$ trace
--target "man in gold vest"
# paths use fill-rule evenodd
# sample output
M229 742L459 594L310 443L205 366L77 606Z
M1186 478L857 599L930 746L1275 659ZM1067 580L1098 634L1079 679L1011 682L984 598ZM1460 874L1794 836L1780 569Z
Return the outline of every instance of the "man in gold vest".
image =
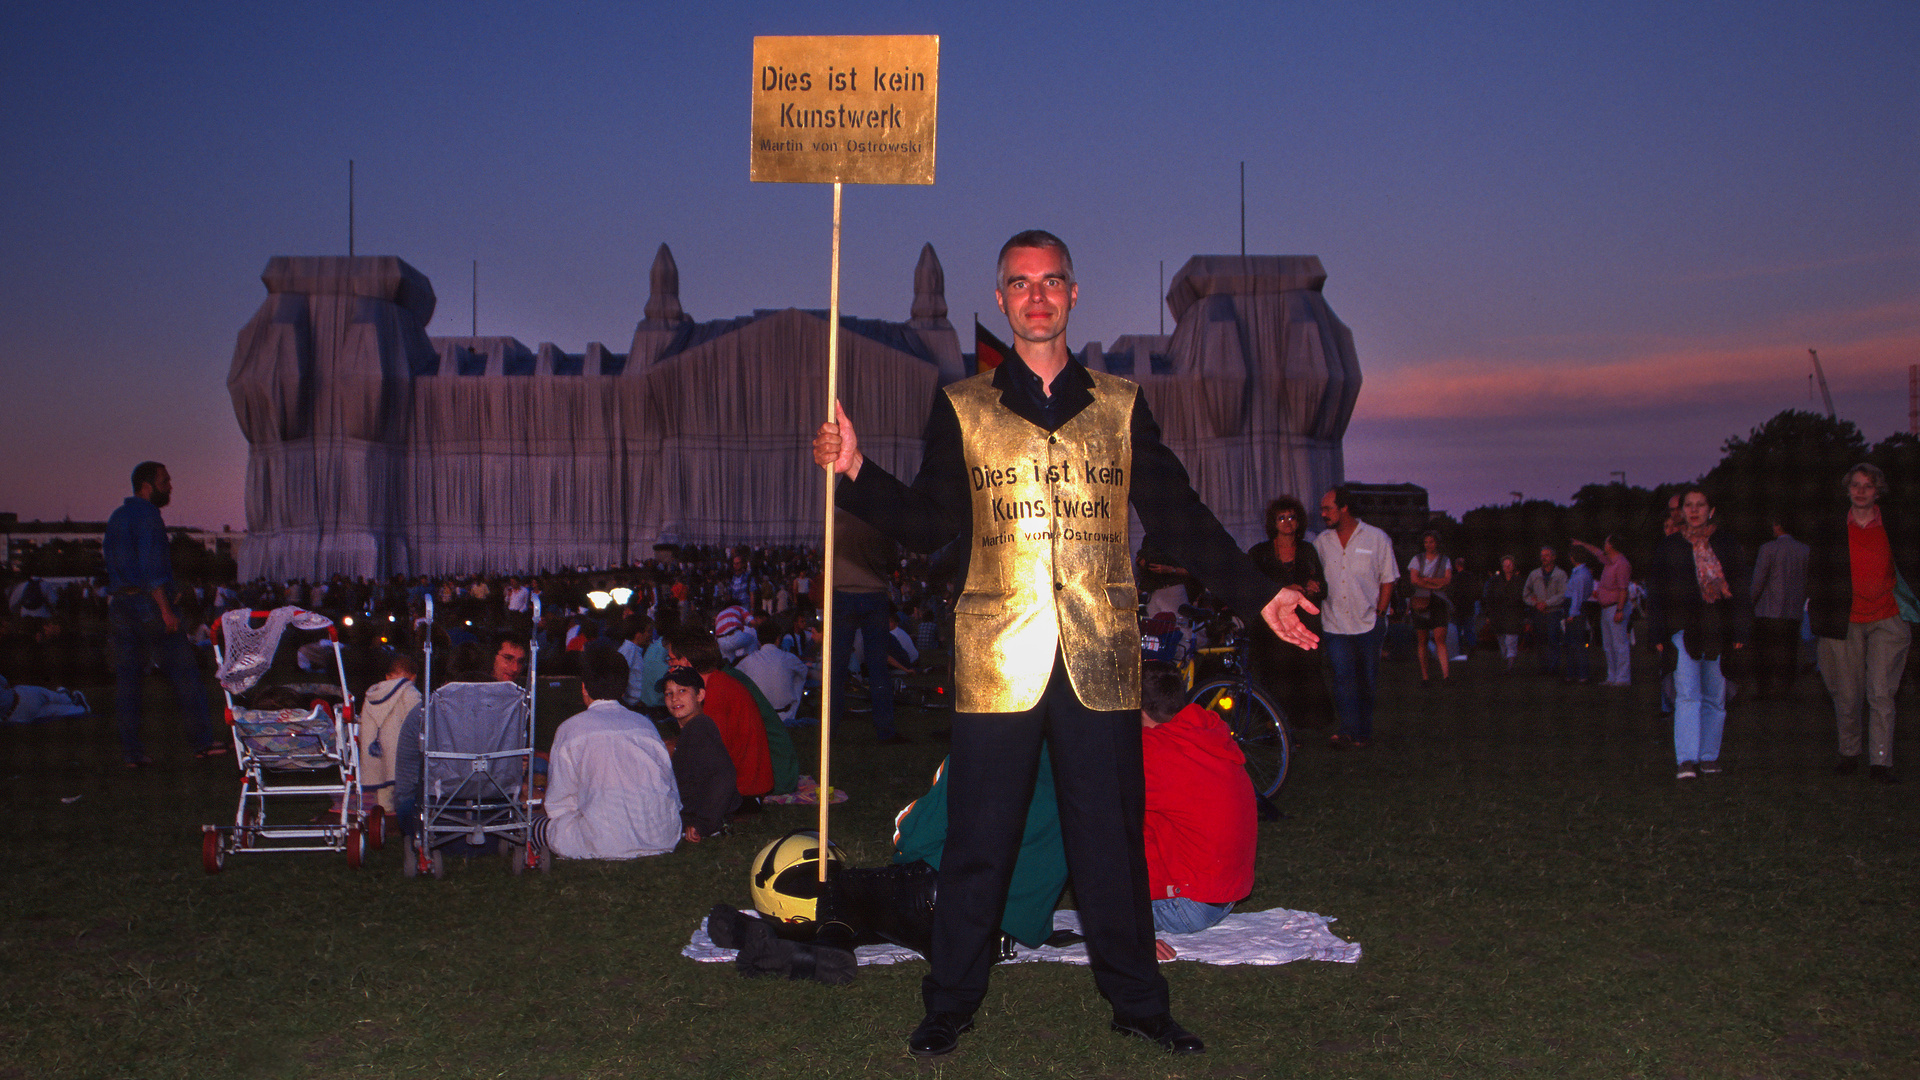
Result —
M955 710L948 775L950 828L941 870L929 975L923 980L924 1019L908 1041L914 1056L936 1057L953 1051L983 998L1043 740L1050 748L1067 858L1097 986L1113 1007L1113 1030L1148 1037L1172 1053L1200 1053L1204 1043L1170 1017L1167 986L1157 967L1142 829L1144 799L1139 712L1140 648L1128 529L1130 503L1155 541L1241 613L1260 612L1280 636L1308 648L1316 642L1294 609L1317 610L1291 588L1276 594L1192 489L1183 466L1164 444L1136 384L1075 362L1062 336L1077 295L1069 250L1056 236L1036 230L1016 234L1000 251L995 296L1015 335L1014 355L995 369L947 386L935 396L920 473L909 486L863 458L844 409L813 440L815 462L844 475L835 502L912 550L930 552L961 536L970 546L969 570L954 614Z

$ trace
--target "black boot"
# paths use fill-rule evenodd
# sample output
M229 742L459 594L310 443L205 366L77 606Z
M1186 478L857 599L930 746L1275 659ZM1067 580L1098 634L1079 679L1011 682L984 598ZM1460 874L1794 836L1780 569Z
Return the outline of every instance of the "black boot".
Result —
M790 979L818 981L832 985L844 985L853 982L858 961L851 951L818 944L808 944L785 940L776 935L771 924L765 920L742 916L736 926L738 954L735 962L737 971L748 977L783 976Z
M715 904L710 911L707 921L707 931L710 938L717 947L728 949L738 949L742 935L740 925L747 917L737 909L728 904Z
M912 949L924 956L930 952L938 873L922 861L869 869L844 868L833 874L819 908L822 924L837 923L850 928L859 944L880 940Z

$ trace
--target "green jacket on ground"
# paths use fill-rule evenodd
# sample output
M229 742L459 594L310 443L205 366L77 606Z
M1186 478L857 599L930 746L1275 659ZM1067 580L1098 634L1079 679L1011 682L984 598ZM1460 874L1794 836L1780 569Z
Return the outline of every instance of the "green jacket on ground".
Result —
M1068 878L1054 789L1050 758L1044 745L1039 758L1035 787L1001 922L1002 930L1027 947L1039 947L1053 932L1053 914ZM946 763L943 759L930 791L909 805L896 818L894 863L902 864L923 860L938 870L947 832Z

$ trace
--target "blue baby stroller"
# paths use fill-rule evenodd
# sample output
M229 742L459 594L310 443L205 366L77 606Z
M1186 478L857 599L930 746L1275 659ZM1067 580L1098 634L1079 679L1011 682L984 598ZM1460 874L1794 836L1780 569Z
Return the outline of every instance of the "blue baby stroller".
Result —
M532 818L531 788L535 770L534 715L539 646L537 634L530 645L527 686L506 682L450 682L433 689L423 701L420 729L421 777L417 826L406 838L402 869L407 878L426 873L443 878L446 852L459 843L471 848L492 845L507 859L510 872L517 876L530 867L550 870L552 854L531 844ZM428 596L424 673L427 685L432 686L434 603ZM540 611L538 595L532 598L532 619L537 627Z

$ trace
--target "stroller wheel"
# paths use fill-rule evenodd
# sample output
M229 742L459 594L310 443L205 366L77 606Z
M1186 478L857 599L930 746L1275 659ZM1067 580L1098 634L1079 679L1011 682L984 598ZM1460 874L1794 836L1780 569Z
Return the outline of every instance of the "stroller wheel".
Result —
M420 871L419 860L419 854L413 837L409 835L403 838L402 853L402 869L403 877L411 879L417 876Z
M368 846L374 850L380 850L384 848L386 837L386 813L383 807L376 805L368 811L365 826Z
M527 853L524 846L516 844L511 840L503 838L498 841L498 849L501 855L505 858L510 875L517 877L524 873L527 863Z
M209 830L203 832L203 867L208 874L217 874L223 869L226 854L226 850L220 834L216 831Z
M430 869L432 876L436 879L444 879L445 873L444 851L440 849L434 849L431 854L430 863Z
M256 806L245 814L244 821L235 838L235 846L244 849L252 849L257 841L256 830L260 828L264 820L264 809Z
M354 825L347 829L344 836L345 849L349 868L359 869L364 861L366 849L366 837L360 826Z
M538 868L541 873L550 873L553 862L553 853L551 847L542 848L538 856Z

